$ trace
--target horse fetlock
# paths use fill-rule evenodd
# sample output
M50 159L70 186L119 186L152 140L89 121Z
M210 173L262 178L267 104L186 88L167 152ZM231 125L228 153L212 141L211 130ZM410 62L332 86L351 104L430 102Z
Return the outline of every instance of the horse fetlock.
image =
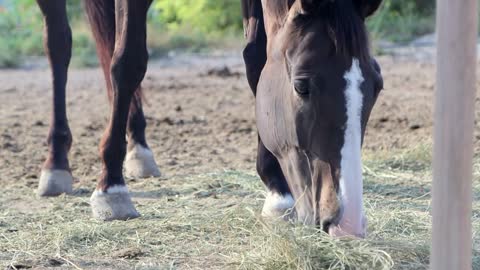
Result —
M117 143L113 142L113 139L107 138L103 138L100 147L100 155L106 166L107 170L117 169L121 169L121 162L123 161L123 157L125 157L126 151L126 143Z
M72 137L71 132L68 126L64 128L52 128L50 132L47 139L49 143L56 141L61 142L67 145L71 144L72 142Z

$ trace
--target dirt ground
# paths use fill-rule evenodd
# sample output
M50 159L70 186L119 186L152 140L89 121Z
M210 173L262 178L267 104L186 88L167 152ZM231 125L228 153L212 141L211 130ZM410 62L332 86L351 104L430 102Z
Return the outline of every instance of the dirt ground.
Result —
M144 83L147 104L145 108L148 123L147 138L164 175L187 174L210 171L214 169L254 169L256 141L256 130L254 116L254 99L247 86L240 58L233 56L186 59L174 63L157 61L151 64ZM0 98L2 102L0 109L0 174L4 180L36 177L46 151L46 139L51 111L50 71L46 68L27 70L1 70L0 75ZM371 116L365 142L365 149L397 149L429 139L432 125L433 81L433 66L425 63L400 61L383 56L380 60L385 80L385 87ZM98 175L99 167L97 146L108 117L108 105L102 76L98 69L71 70L68 85L68 113L74 141L71 153L71 162L74 175L81 180L92 180Z
M204 173L233 170L251 172L255 169L256 131L254 113L254 100L247 85L240 56L232 54L205 57L199 56L183 56L176 60L156 60L151 63L143 85L147 102L145 109L148 124L147 139L162 172L162 180ZM47 66L30 70L0 70L0 182L1 186L24 185L34 193L41 166L46 153L46 139L51 111L51 94L50 72ZM385 87L372 114L365 139L365 151L372 153L379 151L395 151L431 142L434 81L434 66L428 63L382 56L379 60L385 81ZM86 187L88 192L92 190L100 173L100 162L98 156L98 144L107 120L109 109L102 75L99 69L73 70L69 73L68 94L68 114L74 141L70 157L76 187ZM9 203L1 198L5 213L18 209L28 213L36 209L38 201L17 201ZM480 143L480 127L476 125L476 149ZM477 105L477 117L480 111Z

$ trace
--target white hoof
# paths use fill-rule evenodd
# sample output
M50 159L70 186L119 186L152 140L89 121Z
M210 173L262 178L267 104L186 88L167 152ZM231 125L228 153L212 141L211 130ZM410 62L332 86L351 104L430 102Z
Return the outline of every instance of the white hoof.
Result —
M125 163L125 173L126 177L138 179L138 178L159 177L161 174L155 161L154 156L151 150L140 145L137 144L127 153Z
M288 219L293 213L292 209L295 203L293 197L289 194L283 196L277 193L273 192L268 192L265 201L262 211L262 216L268 218L281 218Z
M140 215L135 208L133 204L127 188L126 186L113 186L105 192L99 190L95 190L90 199L93 216L97 219L104 221L119 220L124 220L133 219L139 217Z
M37 194L42 197L52 196L56 196L60 195L64 193L68 194L72 193L73 179L71 173L65 170L42 170L39 181L39 185L37 190Z

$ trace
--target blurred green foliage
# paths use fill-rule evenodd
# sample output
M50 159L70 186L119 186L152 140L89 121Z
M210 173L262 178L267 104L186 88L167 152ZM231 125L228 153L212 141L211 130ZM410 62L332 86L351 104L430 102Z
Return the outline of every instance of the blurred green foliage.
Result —
M405 42L424 34L433 32L434 30L435 0L384 0L382 5L375 15L368 20L368 27L374 38L378 38L387 39L396 42Z
M42 51L42 37L41 18L34 1L18 1L11 4L7 5L0 10L0 66L9 67L16 67L20 62L19 56L36 54Z
M238 44L242 37L242 24L240 4L240 0L177 0L173 1L169 0L157 0L153 2L148 15L150 29L150 33L154 32L155 34L149 36L149 47L153 56L162 55L172 50L180 50L199 51L216 47L224 47L233 44Z
M152 54L156 55L164 53L170 50L199 50L234 39L236 44L242 37L242 23L240 5L240 0L155 0L148 14L150 34L149 39L149 44ZM24 55L43 55L42 32L42 17L35 0L0 0L0 67L14 67L20 64ZM419 35L432 32L434 27L434 0L384 0L382 6L375 16L368 20L368 26L374 38L379 39L386 39L398 42L408 41ZM79 66L89 66L97 64L94 52L95 48L84 15L81 0L67 0L68 11L74 35L73 64Z
M242 29L242 25L240 5L240 0L177 0L173 1L169 0L156 0L153 4L149 15L150 19L164 25L169 31L177 31L180 29L189 28L204 33L221 33L227 31L238 31Z
M0 15L0 67L16 67L21 64L24 56L38 56L43 55L44 51L43 44L43 18L35 0L0 0ZM82 5L80 0L67 0L67 6L68 12L74 32L73 41L73 55L72 64L80 66L94 66L98 63L95 57L95 47L87 30L84 26Z

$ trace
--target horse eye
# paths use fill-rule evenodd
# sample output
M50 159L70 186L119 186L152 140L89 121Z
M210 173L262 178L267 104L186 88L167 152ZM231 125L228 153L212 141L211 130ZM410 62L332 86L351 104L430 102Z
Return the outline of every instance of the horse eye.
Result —
M294 87L296 92L301 95L308 95L310 91L310 87L309 80L307 79L295 79L294 82Z

